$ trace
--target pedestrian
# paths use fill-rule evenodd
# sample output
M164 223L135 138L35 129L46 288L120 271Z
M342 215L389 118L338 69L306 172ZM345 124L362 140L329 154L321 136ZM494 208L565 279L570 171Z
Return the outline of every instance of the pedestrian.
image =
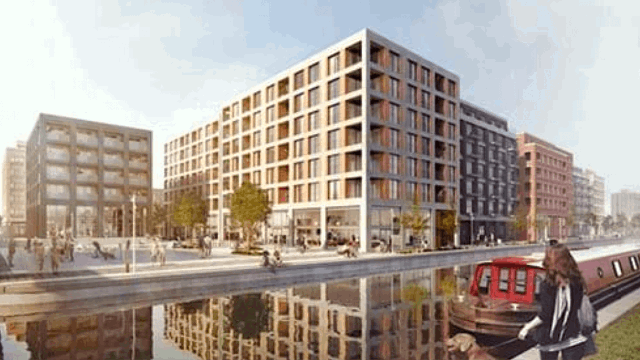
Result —
M547 248L543 264L546 276L540 287L540 306L538 315L521 329L517 337L523 341L534 328L535 334L534 338L538 343L541 360L557 360L561 351L563 360L580 360L584 355L584 345L588 339L581 331L581 327L578 318L578 313L586 287L585 282L575 260L565 245L558 244Z
M58 270L60 265L60 249L56 246L52 246L50 250L50 257L52 273L54 274L58 274Z
M65 248L65 253L71 262L74 262L74 253L75 241L72 236L71 232L66 233Z
M45 253L44 244L37 240L34 244L34 253L36 261L36 263L40 272L44 271Z
M31 237L28 237L26 243L25 248L26 252L30 253L31 251L31 244L32 240Z
M8 247L9 245L8 252L8 257L9 267L13 267L13 260L16 250L16 242L11 233L9 236L9 242Z

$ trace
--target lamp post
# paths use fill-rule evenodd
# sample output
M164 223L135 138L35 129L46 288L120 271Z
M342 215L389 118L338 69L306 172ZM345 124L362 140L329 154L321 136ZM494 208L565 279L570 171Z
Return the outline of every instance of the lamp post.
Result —
M473 245L474 240L473 233L474 229L473 227L474 215L472 211L471 211L467 213L470 217L470 238L470 245Z
M135 273L136 261L136 206L136 193L134 192L131 198L133 211L132 212L133 219L132 220L132 225L133 223L132 230L132 261L133 266L132 268L132 272Z

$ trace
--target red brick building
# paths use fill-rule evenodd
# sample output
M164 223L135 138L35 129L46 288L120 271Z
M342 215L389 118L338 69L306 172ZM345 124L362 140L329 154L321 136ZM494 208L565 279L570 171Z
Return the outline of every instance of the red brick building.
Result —
M527 231L523 235L529 241L533 242L539 239L562 239L568 236L571 227L567 223L571 213L574 200L572 175L573 163L573 154L555 145L527 133L519 133L517 139L521 179L519 194L520 204L526 205L528 209Z

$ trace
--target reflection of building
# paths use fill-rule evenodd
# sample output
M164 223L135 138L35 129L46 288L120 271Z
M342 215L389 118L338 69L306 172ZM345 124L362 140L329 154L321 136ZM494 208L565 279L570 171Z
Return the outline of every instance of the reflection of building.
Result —
M462 244L470 244L474 241L470 238L479 239L486 236L490 240L492 233L495 239L507 239L507 224L516 207L517 197L518 166L516 161L517 151L515 135L508 131L508 121L474 105L464 101L461 104L461 154L460 167L461 171L460 190L461 195L460 200L461 240Z
M18 142L16 147L10 147L6 149L2 172L2 181L3 187L2 192L4 224L13 236L24 236L25 232L26 212L26 195L25 158L26 154L24 142Z
M40 114L27 145L27 219L31 236L44 237L49 230L73 227L75 236L87 237L131 235L132 231L132 206L129 196L138 192L137 221L137 234L142 233L142 209L151 202L152 136L150 131L124 127L45 114Z
M523 180L523 190L519 201L528 207L528 226L526 238L530 241L535 241L542 238L566 238L569 234L569 229L567 225L567 219L570 215L574 203L573 194L573 154L559 147L527 133L519 133L517 137L519 155L521 159L520 164L520 173Z
M9 335L15 336L17 341L25 341L33 359L123 359L132 359L132 345L136 350L135 359L153 359L152 332L152 315L151 307L96 315L90 315L29 322L25 323L11 323L7 325ZM135 324L132 319L135 311ZM135 343L133 334L135 325Z
M254 340L243 339L241 335L234 332L230 325L230 297L207 299L197 311L188 311L180 304L166 305L165 310L165 337L175 343L179 348L193 353L203 359L229 359L239 356L243 359L267 359L274 358L309 359L445 359L444 337L448 330L445 320L446 314L442 296L438 290L441 275L449 275L436 270L424 270L400 274L376 276L368 279L358 279L312 285L266 292L262 296L271 309L267 329ZM409 284L418 284L431 292L432 296L418 305L406 300L406 289Z
M267 240L280 240L289 244L304 239L314 244L344 241L354 236L361 240L362 251L370 248L371 239L392 240L395 247L402 247L409 239L409 231L401 231L399 213L410 210L413 200L417 199L424 213L433 220L429 237L433 236L435 217L452 206L457 211L458 162L459 77L373 32L365 29L232 99L223 107L220 116L203 126L175 138L165 144L165 202L169 208L175 205L183 192L189 191L198 193L209 201L209 231L229 238L228 204L231 193L245 181L250 181L265 189L273 205L273 213L263 234Z

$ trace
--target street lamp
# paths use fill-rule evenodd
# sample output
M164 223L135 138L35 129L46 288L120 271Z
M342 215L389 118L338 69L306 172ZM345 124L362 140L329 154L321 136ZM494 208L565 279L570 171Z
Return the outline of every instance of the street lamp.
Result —
M470 229L470 245L473 245L474 241L473 233L474 231L473 223L474 219L474 215L472 211L471 211L467 213L470 217L471 226Z
M132 262L133 266L132 268L132 272L135 273L136 261L136 206L136 198L137 194L135 191L132 195L131 199L133 211L132 212L133 219L132 220L133 225L132 228Z

